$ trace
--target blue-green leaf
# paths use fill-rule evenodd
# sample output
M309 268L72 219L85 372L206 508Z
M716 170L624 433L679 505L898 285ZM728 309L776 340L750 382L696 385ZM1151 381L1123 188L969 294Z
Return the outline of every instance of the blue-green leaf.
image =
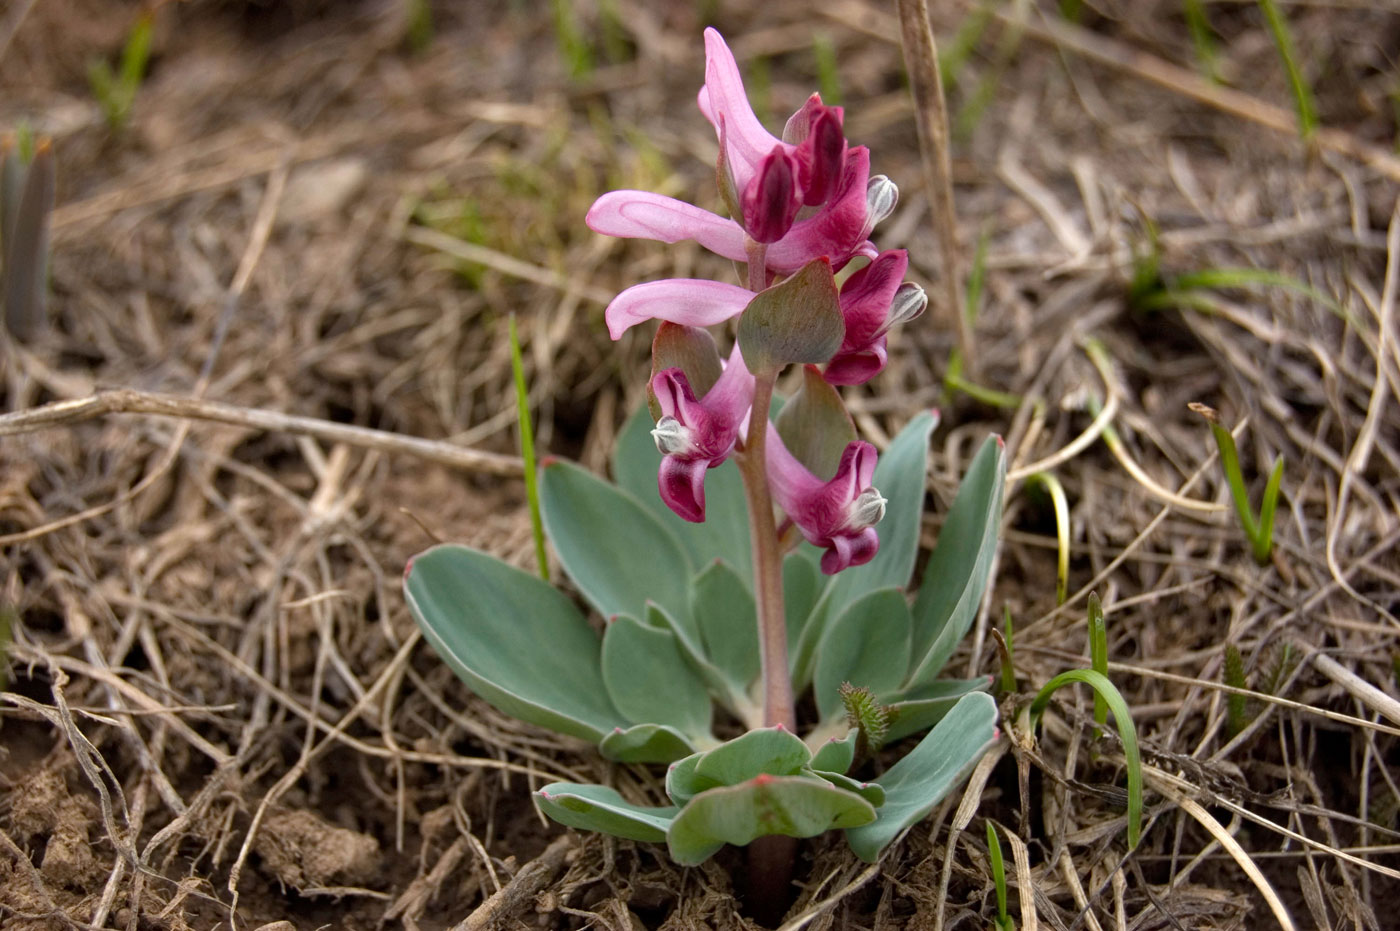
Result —
M602 678L612 703L633 723L667 725L686 735L701 737L708 735L712 711L709 692L682 655L672 632L647 625L623 614L609 623L603 638L601 661Z
M463 546L443 545L424 552L411 561L404 588L407 602L427 641L472 690L502 711L522 720L592 741L628 723L609 700L600 671L601 642L571 600L535 576L508 565L491 556Z
M918 415L900 432L881 456L872 483L887 499L886 515L877 527L881 547L875 558L865 565L844 570L833 578L803 629L793 656L794 685L799 691L810 682L814 669L816 647L829 624L852 602L867 593L881 588L907 587L916 559L925 491L928 440L939 419L936 412L929 411Z
M667 833L667 842L673 860L682 865L698 865L714 854L725 844L746 845L761 835L780 834L796 837L811 837L830 829L867 824L875 819L875 809L864 798L819 779L802 776L772 776L764 774L738 785L712 788L693 797L673 819Z
M858 728L849 728L844 737L832 737L824 741L814 754L810 765L812 769L845 774L853 764L855 749L859 734Z
M872 863L878 860L881 851L906 828L924 818L966 775L980 759L995 737L997 708L990 696L981 693L965 696L915 748L875 781L885 789L885 801L875 822L847 830L847 841L861 859Z
M564 568L582 594L606 618L618 615L643 616L648 599L679 616L686 616L688 583L694 571L680 541L645 508L635 498L576 465L557 460L545 463L541 471L541 501L544 526Z
M623 763L668 763L696 752L691 738L671 727L654 724L639 724L624 730L620 728L607 735L599 744L599 751L607 759Z
M987 585L998 538L1006 469L1005 447L999 437L989 437L974 459L941 528L937 544L923 575L924 580L913 608L914 630L908 688L932 681L973 623Z
M699 778L710 779L721 785L734 785L761 774L778 775L794 775L810 762L812 754L804 742L791 732L780 726L751 730L701 755L694 766L694 775Z
M843 713L843 703L838 690L844 682L867 688L881 700L900 685L908 666L911 619L905 595L900 589L887 588L874 591L852 602L827 629L818 646L813 681L820 718L825 721Z
M691 584L690 611L705 656L727 680L735 703L747 700L747 688L759 676L760 658L755 605L753 596L737 572L725 562L717 560L701 571Z
M978 676L967 680L940 679L920 687L911 693L894 696L889 707L891 711L891 720L886 737L886 744L935 725L966 695L976 692L987 692L994 680L992 676Z
M878 782L861 782L841 773L821 770L813 770L814 774L835 786L858 795L863 798L878 810L885 802L885 789Z
M689 523L672 512L659 496L657 479L661 458L650 432L654 425L644 405L632 415L623 426L614 449L613 472L618 485L631 494L664 526L675 534L689 554L691 565L696 568L707 566L716 559L724 559L748 585L752 586L752 559L745 497L741 477L732 459L705 473L706 521L700 524Z
M545 786L535 794L536 804L542 812L557 822L575 828L599 832L639 841L662 842L678 810L674 807L646 807L628 803L613 789L598 785L558 782Z

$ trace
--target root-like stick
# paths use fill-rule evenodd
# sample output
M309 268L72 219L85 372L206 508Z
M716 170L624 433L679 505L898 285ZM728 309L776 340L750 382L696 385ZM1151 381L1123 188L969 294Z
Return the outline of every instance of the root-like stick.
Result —
M504 918L518 909L550 883L563 866L577 844L573 835L565 834L555 839L540 856L524 865L506 885L476 908L467 918L453 927L451 931L478 931L495 926Z
M938 61L938 52L929 21L926 0L897 0L903 53L913 93L917 130L923 162L926 187L937 229L942 261L942 271L947 314L953 317L959 348L967 375L976 381L978 369L973 332L963 305L961 269L958 252L956 208L953 195L949 129L946 101Z

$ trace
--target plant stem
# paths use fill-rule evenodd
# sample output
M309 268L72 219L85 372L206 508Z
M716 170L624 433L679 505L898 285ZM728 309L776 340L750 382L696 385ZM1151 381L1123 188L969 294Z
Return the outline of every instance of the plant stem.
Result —
M794 700L787 656L787 633L784 613L780 548L766 473L766 454L767 412L771 404L776 374L760 373L756 377L753 405L748 435L739 464L747 499L753 555L764 701L764 726L782 725L794 733L796 729Z

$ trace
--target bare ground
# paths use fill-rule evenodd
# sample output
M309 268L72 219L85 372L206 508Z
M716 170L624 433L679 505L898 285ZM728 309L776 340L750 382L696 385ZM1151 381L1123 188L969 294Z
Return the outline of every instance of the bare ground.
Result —
M697 249L600 240L580 220L598 192L625 185L708 199L714 140L694 107L706 21L728 34L771 121L796 107L819 79L814 31L835 48L849 134L905 192L881 242L907 246L936 307L893 342L890 371L853 400L861 427L878 444L922 406L943 407L931 478L930 543L972 446L990 430L1006 434L1016 475L1049 465L1067 489L1073 520L1069 603L1056 607L1054 519L1044 500L1014 484L993 593L957 669L995 671L990 630L1009 607L1021 693L1004 699L1006 739L965 798L953 797L869 870L834 836L805 843L791 928L983 928L995 913L982 818L1005 827L1017 924L1062 928L1224 928L1393 926L1399 895L1396 681L1400 559L1400 361L1395 330L1400 13L1344 0L1283 2L1326 129L1309 145L1294 135L1288 84L1257 6L1210 3L1222 86L1201 78L1180 2L1087 2L1074 26L1045 4L1000 4L950 86L962 273L984 242L986 278L975 327L977 384L1016 396L1003 408L944 390L953 338L891 8L848 0L809 14L797 5L582 3L575 12L597 65L571 79L545 3L436 4L434 41L419 55L406 48L401 6L391 3L195 3L160 7L152 67L124 132L106 128L84 78L92 55L115 57L138 7L95 0L42 0L0 13L0 126L30 125L55 137L61 172L52 261L54 328L40 343L6 350L4 391L11 412L120 387L137 392L40 430L5 421L0 489L5 595L17 616L0 721L0 923L7 927L217 928L747 927L727 872L738 858L680 871L656 847L568 833L534 814L528 790L554 776L608 782L640 800L660 797L656 772L604 764L592 750L504 718L467 692L418 640L396 583L407 559L435 537L471 543L526 566L534 560L514 453L505 318L518 313L542 447L603 469L616 427L640 398L646 337L609 344L600 316L607 297L639 279L729 271ZM1035 687L1087 659L1084 598L1093 589L1107 605L1112 676L1133 708L1148 765L1148 832L1133 855L1125 849L1120 747L1094 738L1087 696L1064 693L1033 740L1017 718ZM1235 427L1255 501L1275 456L1286 460L1273 566L1250 560L1204 425L1188 402L1211 404ZM315 419L250 426L128 413L153 393L224 403L230 410ZM1226 645L1239 649L1253 690L1245 731L1231 738L1221 679ZM1216 282L1146 309L1183 275L1262 268L1280 280ZM340 423L447 442L432 451L368 446ZM933 19L946 56L974 7L936 3ZM1104 444L1093 404L1107 403L1119 451ZM1094 337L1112 360L1100 373L1084 350Z

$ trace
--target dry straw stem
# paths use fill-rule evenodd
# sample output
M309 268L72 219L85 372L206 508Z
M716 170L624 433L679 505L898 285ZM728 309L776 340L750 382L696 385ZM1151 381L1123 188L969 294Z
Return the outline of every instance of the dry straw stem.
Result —
M937 47L930 24L925 0L897 0L901 41L914 99L916 122L927 190L938 231L947 314L952 316L962 358L968 377L975 381L979 371L973 331L964 309L958 243L956 206L953 194L949 129L946 101L938 61Z
M81 399L61 401L0 416L0 437L70 425L109 414L146 414L192 421L206 421L271 432L280 432L391 453L409 455L456 469L506 477L522 475L523 464L519 457L465 448L448 443L314 418L191 398L185 398L118 388Z

